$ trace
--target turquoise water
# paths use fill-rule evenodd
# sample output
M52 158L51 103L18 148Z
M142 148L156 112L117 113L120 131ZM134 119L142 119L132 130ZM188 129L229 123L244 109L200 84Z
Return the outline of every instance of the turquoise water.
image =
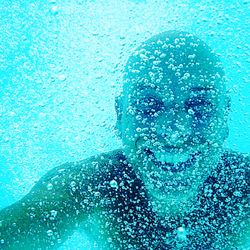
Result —
M192 32L210 45L221 57L227 77L227 85L232 97L232 110L229 121L230 133L226 146L241 152L249 153L250 144L249 135L250 126L249 111L250 104L249 97L250 89L249 78L249 37L248 33L249 19L249 1L185 1L135 0L61 1L51 0L45 1L5 1L0 3L0 151L0 209L22 198L40 177L53 167L65 162L79 160L100 152L112 150L122 145L114 131L115 118L114 99L121 88L122 69L131 51L143 41L155 34L171 29L178 29ZM88 242L83 234L78 232L61 249L82 249L82 241L89 250Z

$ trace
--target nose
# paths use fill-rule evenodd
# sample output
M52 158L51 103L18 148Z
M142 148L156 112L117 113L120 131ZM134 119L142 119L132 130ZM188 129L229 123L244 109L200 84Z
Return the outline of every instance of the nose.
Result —
M159 120L157 128L157 134L168 144L172 146L178 146L183 144L187 142L191 136L192 132L192 125L190 120L189 117L185 114L179 113L181 114L176 114L172 116L162 116Z

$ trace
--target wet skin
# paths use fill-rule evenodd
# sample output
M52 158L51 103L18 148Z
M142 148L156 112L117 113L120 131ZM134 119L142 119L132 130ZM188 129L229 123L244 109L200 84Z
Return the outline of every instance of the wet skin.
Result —
M219 249L236 249L232 246L241 245L245 249L250 230L248 205L249 201L249 183L250 175L249 158L236 153L224 153L223 144L228 134L227 122L228 102L224 84L224 74L218 59L204 43L195 37L183 32L167 32L152 38L141 45L129 59L125 71L123 92L116 102L117 118L117 127L124 146L123 149L92 157L81 162L66 164L53 169L38 182L28 195L16 203L0 212L0 237L2 249L55 249L72 234L75 229L83 227L93 242L97 243L97 249L180 249L181 244L186 249L210 249L217 240ZM185 235L185 227L190 230L188 241Z
M167 42L165 37L159 37L157 42L153 41L139 48L128 64L122 97L117 102L117 106L121 107L120 121L118 118L118 125L125 149L126 155L138 171L148 189L153 202L165 208L162 212L158 209L158 213L180 213L184 207L187 209L199 186L205 180L216 165L221 153L221 149L228 132L227 125L228 99L226 95L222 70L216 57L209 52L203 43L185 35L179 37L177 42L174 32ZM168 48L168 44L174 44L174 48ZM178 58L181 53L186 53L182 58ZM199 64L199 70L195 68L195 64ZM194 52L195 44L198 49ZM209 67L201 64L210 64ZM143 67L147 67L146 73Z

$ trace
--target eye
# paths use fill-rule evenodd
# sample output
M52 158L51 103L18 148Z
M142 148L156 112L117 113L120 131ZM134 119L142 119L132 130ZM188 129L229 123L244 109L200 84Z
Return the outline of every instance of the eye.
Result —
M214 105L208 100L210 99L200 98L194 98L187 100L185 103L185 108L186 112L194 116L196 120L203 120L208 118L212 116L214 109Z
M157 113L158 115L160 111L163 111L164 107L164 102L154 97L147 96L147 97L142 98L137 100L136 103L136 109L137 111L142 113L147 116L156 116Z

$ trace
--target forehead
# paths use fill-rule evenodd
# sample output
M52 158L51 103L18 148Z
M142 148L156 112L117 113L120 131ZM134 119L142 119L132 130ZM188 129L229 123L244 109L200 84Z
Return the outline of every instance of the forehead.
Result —
M169 96L184 95L188 95L192 94L194 95L198 93L203 94L207 93L212 94L218 94L219 92L219 88L218 88L214 85L199 84L196 82L192 83L180 84L176 84L170 81L168 82L161 83L155 84L144 84L138 83L134 84L130 84L128 88L128 92L134 96L137 96L142 94L146 94L155 93L159 95Z
M184 95L195 89L212 89L219 92L223 91L224 87L223 81L224 73L220 63L217 57L206 44L197 38L189 34L183 33L170 33L172 32L156 36L142 44L133 54L129 59L125 70L124 81L124 92L134 92L134 94L145 90L151 91L152 90L167 94L180 94Z

